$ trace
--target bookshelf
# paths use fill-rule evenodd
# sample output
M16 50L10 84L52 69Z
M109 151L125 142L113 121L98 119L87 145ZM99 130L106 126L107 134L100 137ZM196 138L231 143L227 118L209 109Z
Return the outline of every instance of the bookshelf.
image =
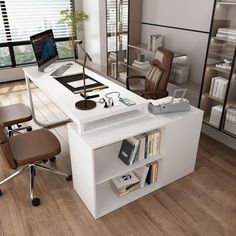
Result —
M235 60L236 38L236 22L235 18L236 10L236 1L224 1L216 0L213 14L211 30L208 46L202 85L199 106L204 112L204 123L211 127L229 135L234 139L236 136L236 131L234 131L234 125L236 128L236 119L233 115L229 115L228 109L236 108L232 105L236 99L235 89L236 91L236 75L235 77L236 69ZM231 129L226 126L230 121ZM221 80L216 80L215 77L221 78ZM211 91L213 86L213 92Z
M122 124L115 124L111 127L83 135L79 135L77 125L73 122L68 124L68 133L70 148L73 183L74 188L93 216L96 219L105 215L162 187L193 172L194 170L203 113L197 108L191 107L190 112L180 112L178 115L174 114L170 114L155 116L148 113L140 119L123 121ZM157 129L161 130L161 139L160 154L152 156L146 159L139 161L135 161L132 165L127 165L117 157L123 140L132 137ZM118 196L111 185L111 179L122 175L154 161L158 161L158 175L157 182L135 190L122 197ZM181 138L178 137L181 133Z

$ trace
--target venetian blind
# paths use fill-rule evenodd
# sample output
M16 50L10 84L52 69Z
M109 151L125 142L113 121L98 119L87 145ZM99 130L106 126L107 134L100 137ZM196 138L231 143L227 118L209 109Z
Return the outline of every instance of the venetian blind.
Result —
M0 14L0 43L7 42L11 42L28 41L30 36L48 29L53 29L54 34L55 38L69 37L69 30L66 24L59 24L59 20L61 17L60 13L62 9L63 10L70 9L72 12L72 0L8 0L2 1L0 0L0 5L1 9Z

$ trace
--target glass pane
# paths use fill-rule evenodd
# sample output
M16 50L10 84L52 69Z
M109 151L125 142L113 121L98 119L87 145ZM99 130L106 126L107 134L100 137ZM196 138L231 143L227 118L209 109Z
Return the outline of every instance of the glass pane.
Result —
M5 0L6 6L6 10L2 15L7 15L8 21L6 21L7 26L8 26L7 30L11 37L11 41L24 41L29 40L30 36L48 29L53 29L54 34L55 38L68 37L70 30L66 24L58 23L61 18L60 11L68 9L72 10L71 0L54 0L56 1L46 0L37 1L35 0L26 0L22 1L14 0Z
M60 59L64 58L68 58L73 57L73 53L71 48L71 44L70 41L64 41L60 42L56 42L58 52L59 56Z
M6 66L10 66L11 64L11 60L10 56L9 49L8 47L0 47L0 67Z
M36 62L33 50L31 45L24 45L20 46L14 46L14 52L15 56L16 64L20 64L31 63Z

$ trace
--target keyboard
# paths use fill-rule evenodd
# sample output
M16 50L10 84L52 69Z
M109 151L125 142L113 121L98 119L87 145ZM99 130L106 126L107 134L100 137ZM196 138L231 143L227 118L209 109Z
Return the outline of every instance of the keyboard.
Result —
M52 76L60 76L67 70L72 66L70 65L64 65L60 67L50 74Z

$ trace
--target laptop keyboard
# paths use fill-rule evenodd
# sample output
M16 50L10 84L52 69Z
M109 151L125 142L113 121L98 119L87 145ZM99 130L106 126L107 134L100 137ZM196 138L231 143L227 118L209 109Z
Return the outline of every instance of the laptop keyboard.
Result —
M60 67L50 74L52 76L60 76L61 75L72 66L70 65L64 65Z

